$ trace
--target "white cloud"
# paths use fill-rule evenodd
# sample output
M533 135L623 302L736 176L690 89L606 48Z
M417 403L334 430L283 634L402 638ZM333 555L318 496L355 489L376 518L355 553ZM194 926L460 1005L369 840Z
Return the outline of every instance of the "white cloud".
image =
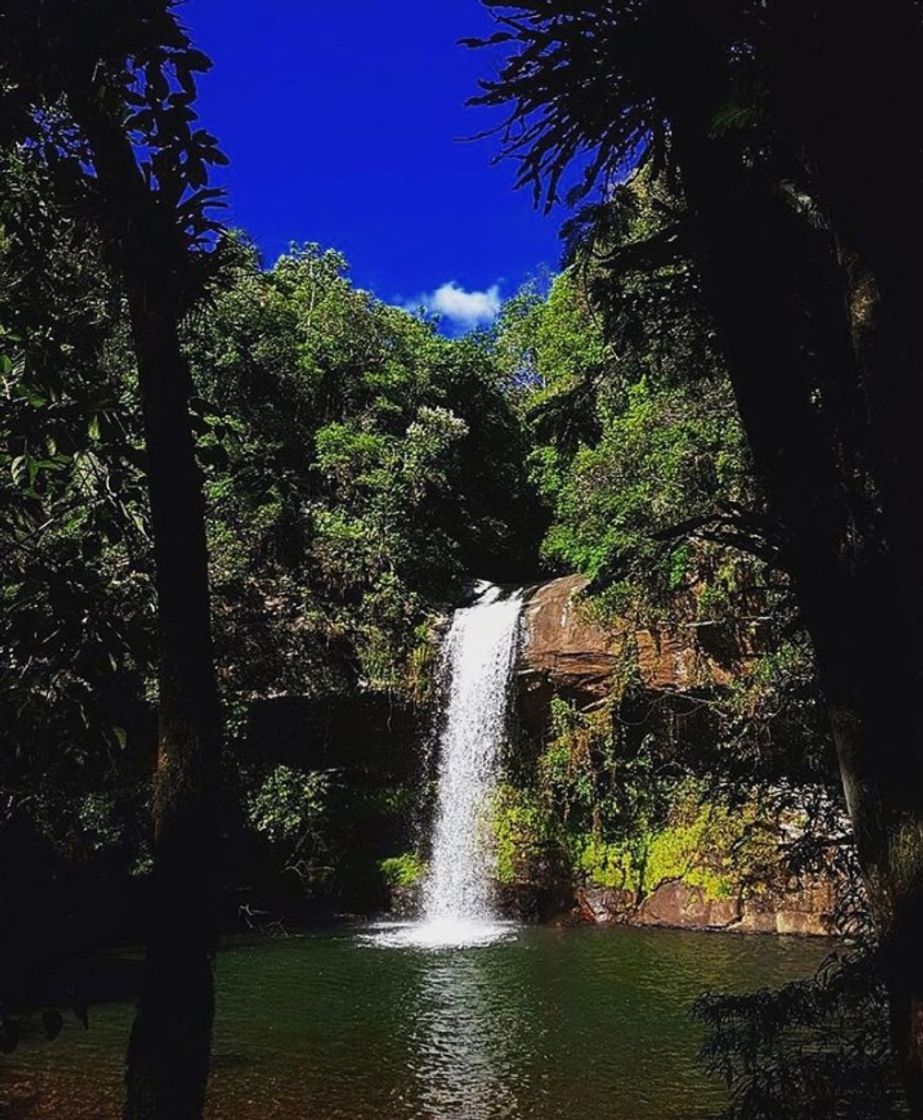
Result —
M483 291L467 291L453 281L449 281L428 294L423 295L415 303L406 305L408 310L417 310L421 307L428 311L436 313L460 329L465 330L493 323L499 314L501 304L499 285L496 284Z

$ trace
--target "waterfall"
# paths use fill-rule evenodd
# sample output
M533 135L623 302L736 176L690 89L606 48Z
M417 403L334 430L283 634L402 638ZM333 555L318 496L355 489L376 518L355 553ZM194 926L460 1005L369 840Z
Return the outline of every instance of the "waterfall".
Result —
M485 922L493 917L490 900L491 866L483 835L483 813L495 781L499 753L505 730L510 676L513 666L521 604L517 598L499 599L499 589L488 585L473 606L456 611L446 641L446 659L449 670L449 695L444 729L439 742L438 798L430 870L424 889L424 919L429 922Z
M429 871L423 887L423 920L389 940L399 943L436 946L481 944L493 940L507 928L498 921L491 903L493 868L485 831L485 815L495 782L508 711L509 683L514 666L522 603L518 595L504 596L498 587L480 582L475 604L455 611L445 642L444 657L448 688L447 707L438 746L438 790Z

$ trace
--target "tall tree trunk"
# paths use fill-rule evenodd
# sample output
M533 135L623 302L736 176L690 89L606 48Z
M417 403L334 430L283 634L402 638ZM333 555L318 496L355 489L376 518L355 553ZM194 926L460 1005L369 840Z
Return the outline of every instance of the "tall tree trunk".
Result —
M143 400L152 519L155 541L160 642L159 692L159 741L154 796L154 900L144 989L128 1050L126 1120L193 1120L201 1115L209 1061L213 1010L212 956L216 935L214 887L215 840L214 793L219 777L220 724L211 645L203 503L188 414L188 372L180 355L175 321L159 312L145 276L128 277L132 323Z
M782 0L776 15L779 114L801 143L844 266L849 318L866 412L876 439L867 459L880 494L890 596L877 591L884 622L883 646L866 646L866 659L850 684L846 702L834 704L833 725L843 769L854 774L847 786L859 849L882 942L894 1044L915 1113L923 1116L923 716L919 702L923 687L923 450L918 421L923 411L923 284L919 281L923 248L923 70L923 20L913 0L860 0L848 5L828 0L807 6L797 0ZM873 144L880 158L863 158L856 149L859 137Z
M159 632L159 738L154 790L154 886L144 988L128 1045L125 1120L198 1120L202 1112L208 1073L213 1015L213 954L216 940L215 863L215 793L219 777L221 724L212 648L203 493L189 416L190 374L178 341L178 290L182 281L174 218L145 184L125 135L91 95L75 101L75 112L93 149L102 217L124 277L140 383L147 453L147 473L154 540Z
M762 208L752 210L736 231L727 225L727 209L737 191L723 196L716 188L714 161L709 159L709 175L701 184L710 197L697 209L706 234L708 281L743 423L773 510L786 530L786 563L813 644L820 682L829 711L847 805L883 953L894 1044L915 1114L923 1117L923 710L920 705L919 593L908 584L906 546L886 530L891 518L869 521L863 494L843 493L839 467L848 460L814 402L817 391L797 375L806 357L771 337L795 312L785 295L796 281L777 259L778 247L753 232ZM701 199L692 162L686 162L689 197ZM845 369L855 362L844 355Z
M920 439L909 439L908 422L917 427L923 387L908 365L913 330L893 328L893 306L880 306L883 285L874 270L856 272L857 251L839 276L817 276L819 254L799 242L796 217L746 165L732 138L718 135L712 124L716 111L731 100L729 85L702 75L722 75L723 63L712 55L713 45L686 8L681 54L670 59L677 97L668 109L685 191L699 230L706 281L744 426L773 511L785 529L789 550L785 559L814 647L821 686L828 706L846 799L882 948L894 1046L914 1116L923 1116L923 712L919 700L923 669L923 569L920 564ZM861 339L856 332L857 313L871 326ZM683 59L696 61L696 73L684 72ZM809 318L810 339L795 326Z

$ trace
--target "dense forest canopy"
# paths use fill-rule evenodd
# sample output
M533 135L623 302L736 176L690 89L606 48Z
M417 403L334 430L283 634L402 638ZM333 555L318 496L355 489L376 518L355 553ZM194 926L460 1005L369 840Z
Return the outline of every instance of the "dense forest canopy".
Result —
M410 746L431 719L445 619L479 577L518 587L561 575L583 576L580 616L625 641L625 668L601 703L584 709L555 696L546 736L511 753L491 811L499 879L511 882L537 863L640 897L706 844L727 850L721 865L691 869L702 892L726 893L767 862L766 814L798 823L790 867L832 870L853 888L840 919L861 950L811 982L746 1001L703 1000L713 1062L734 1087L733 1116L809 1115L831 1100L864 1116L919 1115L922 1109L923 778L919 762L921 649L918 260L920 14L910 0L875 5L722 3L700 11L678 1L488 3L506 61L474 101L510 112L501 140L539 204L569 203L561 269L523 285L490 326L461 336L355 286L337 248L297 244L269 265L243 232L222 227L210 172L226 158L196 117L196 76L209 68L166 0L44 2L7 4L0 19L0 723L0 843L9 854L0 873L2 1045L11 1050L39 1002L34 991L63 942L146 937L149 969L128 1055L127 1118L201 1116L213 1013L212 959L219 928L268 907L370 905L422 873L413 824L427 793ZM667 626L748 652L728 675L650 699L629 636ZM354 718L352 755L330 758L318 729L333 708ZM888 173L856 155L855 136L874 136L890 154ZM789 1094L762 1076L781 1067L799 1083Z

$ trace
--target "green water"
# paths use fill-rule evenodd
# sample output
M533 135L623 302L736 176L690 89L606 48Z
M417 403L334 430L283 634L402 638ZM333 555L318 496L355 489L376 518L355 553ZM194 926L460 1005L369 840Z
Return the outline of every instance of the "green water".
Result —
M224 950L218 960L218 1012L208 1117L233 1120L548 1120L572 1116L634 1120L698 1118L711 1116L724 1100L721 1086L705 1077L695 1058L700 1038L689 1018L690 1002L705 988L739 992L811 974L830 947L811 941L655 930L530 928L504 942L476 949L431 951L378 947L353 931L284 939ZM104 1120L118 1116L122 1053L132 1011L126 1004L94 1008L89 1032L70 1023L55 1043L28 1043L3 1064L2 1098L19 1100L15 1116Z

